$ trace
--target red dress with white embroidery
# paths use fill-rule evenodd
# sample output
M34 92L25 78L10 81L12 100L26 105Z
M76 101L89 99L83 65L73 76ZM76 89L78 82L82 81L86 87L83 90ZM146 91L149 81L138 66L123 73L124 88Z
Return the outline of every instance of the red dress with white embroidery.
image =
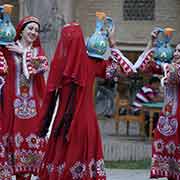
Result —
M14 170L13 174L30 173L37 174L43 157L44 155L47 142L44 138L39 138L36 134L36 128L40 123L38 118L39 114L40 105L42 104L42 98L44 94L45 84L43 73L48 70L48 62L43 50L40 45L39 38L33 43L31 48L24 50L24 55L18 55L17 53L13 53L6 48L2 46L0 50L7 63L8 67L8 72L6 76L2 94L3 94L3 104L1 113L1 117L3 117L2 123L3 131L2 135L2 139L8 139L8 152L10 165ZM18 40L19 37L24 25L29 21L32 22L34 20L32 16L24 18L18 25L17 28L16 42L15 42L18 46L22 46ZM24 62L25 60L26 69L29 75L29 79L25 76L24 67ZM7 168L3 170L7 172L9 171ZM5 175L0 170L0 174Z
M9 154L8 137L6 133L7 133L7 129L6 129L3 127L4 123L2 123L6 120L3 115L3 90L6 78L6 76L8 72L8 68L7 63L4 57L2 52L0 50L0 179L10 179L12 174L13 174L13 169L11 165L8 160L9 158Z
M62 31L60 40L53 60L51 66L50 74L48 80L48 84L46 98L43 105L41 118L45 117L48 111L53 110L48 108L51 103L53 91L57 91L59 98L59 102L56 115L53 126L47 150L40 173L40 180L71 180L75 179L90 180L105 180L106 178L104 166L103 154L101 138L96 115L94 108L93 95L93 86L96 77L108 78L112 78L117 71L117 66L122 67L122 73L127 74L132 73L133 71L131 62L126 58L125 58L119 50L112 49L112 60L108 60L106 61L89 58L86 53L86 49L82 32L80 26L77 24L72 23L72 24L65 26ZM69 107L73 112L66 112Z
M145 53L141 58L142 63L140 69L144 71L149 73L153 73L164 74L164 76L161 81L164 89L164 104L157 125L156 129L154 131L154 136L152 144L152 158L151 175L150 173L151 178L161 178L165 177L174 180L180 180L180 170L179 172L180 166L180 125L179 127L180 119L180 65L175 63L169 64L165 64L161 67L154 62L153 55L153 49Z

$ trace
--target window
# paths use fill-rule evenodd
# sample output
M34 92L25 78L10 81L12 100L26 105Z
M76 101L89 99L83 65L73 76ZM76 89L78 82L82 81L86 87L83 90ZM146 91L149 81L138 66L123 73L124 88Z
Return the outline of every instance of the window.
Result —
M138 20L143 20L147 21L150 20L154 20L155 1L156 0L124 0L123 9L123 17L125 21Z

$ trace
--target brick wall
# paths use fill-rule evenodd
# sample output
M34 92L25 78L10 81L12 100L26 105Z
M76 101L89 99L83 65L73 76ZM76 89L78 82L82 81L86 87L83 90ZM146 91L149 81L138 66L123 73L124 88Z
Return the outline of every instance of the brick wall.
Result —
M112 17L116 25L116 35L118 40L122 42L134 44L135 41L137 44L146 43L149 35L152 29L157 26L160 27L164 27L169 26L175 28L176 32L173 39L173 43L180 42L180 0L155 0L155 21L123 21L123 4L124 0L110 0L112 1L104 0L76 0L75 7L75 16L79 21L82 25L86 36L90 35L94 31L95 25L95 11L104 11L107 15Z

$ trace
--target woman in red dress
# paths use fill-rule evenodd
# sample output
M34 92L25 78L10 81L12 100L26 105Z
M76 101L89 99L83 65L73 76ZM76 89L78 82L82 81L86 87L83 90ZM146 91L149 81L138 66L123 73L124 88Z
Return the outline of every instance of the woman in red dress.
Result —
M162 110L158 121L157 126L154 131L154 135L152 145L152 164L150 174L150 178L166 178L169 180L180 180L180 128L179 124L180 120L180 43L176 45L173 58L172 63L169 64L165 63L160 65L156 63L153 56L154 52L154 45L156 41L159 32L156 30L152 32L152 40L147 49L143 54L139 60L141 62L139 67L142 72L159 74L164 76L161 82L163 86L164 94L164 102Z
M4 130L3 125L5 119L3 115L3 93L2 95L4 84L5 84L5 80L8 70L7 63L2 52L0 52L0 179L6 179L11 178L11 177L13 173L13 169L11 165L8 161L9 157L7 151L8 153L8 144L7 140L8 136L6 134L6 130Z
M50 137L47 151L40 172L40 180L70 180L74 179L93 180L106 180L103 156L102 143L95 110L94 111L93 92L93 86L96 77L109 78L113 76L117 71L118 64L121 69L122 73L127 74L134 72L130 65L131 63L122 54L118 49L112 49L113 59L105 61L88 57L82 31L80 25L77 23L72 23L64 26L61 34L61 38L58 44L51 66L50 75L49 73L47 92L40 117L44 119L43 127L40 132L40 136L45 136L47 132L51 117L55 108L56 97L59 96L58 106L55 119ZM112 41L111 44L115 44Z
M8 72L5 78L5 83L3 89L3 104L1 113L2 113L1 117L3 117L2 122L3 133L2 134L2 139L6 139L10 140L10 144L8 146L8 155L12 157L9 161L14 170L14 174L16 174L18 179L30 179L30 174L36 174L38 173L41 162L44 155L46 142L44 138L40 138L36 135L35 130L38 125L39 127L39 120L38 116L45 85L43 73L47 70L48 66L48 62L40 43L39 36L40 26L39 19L32 16L28 16L21 20L17 26L16 30L17 34L16 33L15 43L4 46L6 47L1 47L0 51L2 52L3 56L7 62L8 68Z

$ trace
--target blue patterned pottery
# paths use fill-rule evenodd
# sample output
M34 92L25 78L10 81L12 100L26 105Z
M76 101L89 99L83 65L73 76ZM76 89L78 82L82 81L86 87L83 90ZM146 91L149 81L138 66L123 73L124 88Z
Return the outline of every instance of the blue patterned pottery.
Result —
M0 45L6 45L13 42L16 35L16 31L11 21L10 15L11 15L12 8L13 6L9 4L4 4L4 5L0 7L0 11L2 18L1 16L0 23Z
M158 64L165 63L171 63L171 62L173 58L173 53L174 51L170 44L170 41L172 37L172 32L175 31L171 28L167 28L163 29L159 28L160 33L159 33L157 41L155 50L154 54L154 58Z
M110 17L106 17L105 13L101 12L97 12L96 15L96 28L94 33L88 38L87 43L87 52L90 57L101 59L104 59L103 55L106 53L108 46L108 31L112 29L113 27L113 23L111 18Z

